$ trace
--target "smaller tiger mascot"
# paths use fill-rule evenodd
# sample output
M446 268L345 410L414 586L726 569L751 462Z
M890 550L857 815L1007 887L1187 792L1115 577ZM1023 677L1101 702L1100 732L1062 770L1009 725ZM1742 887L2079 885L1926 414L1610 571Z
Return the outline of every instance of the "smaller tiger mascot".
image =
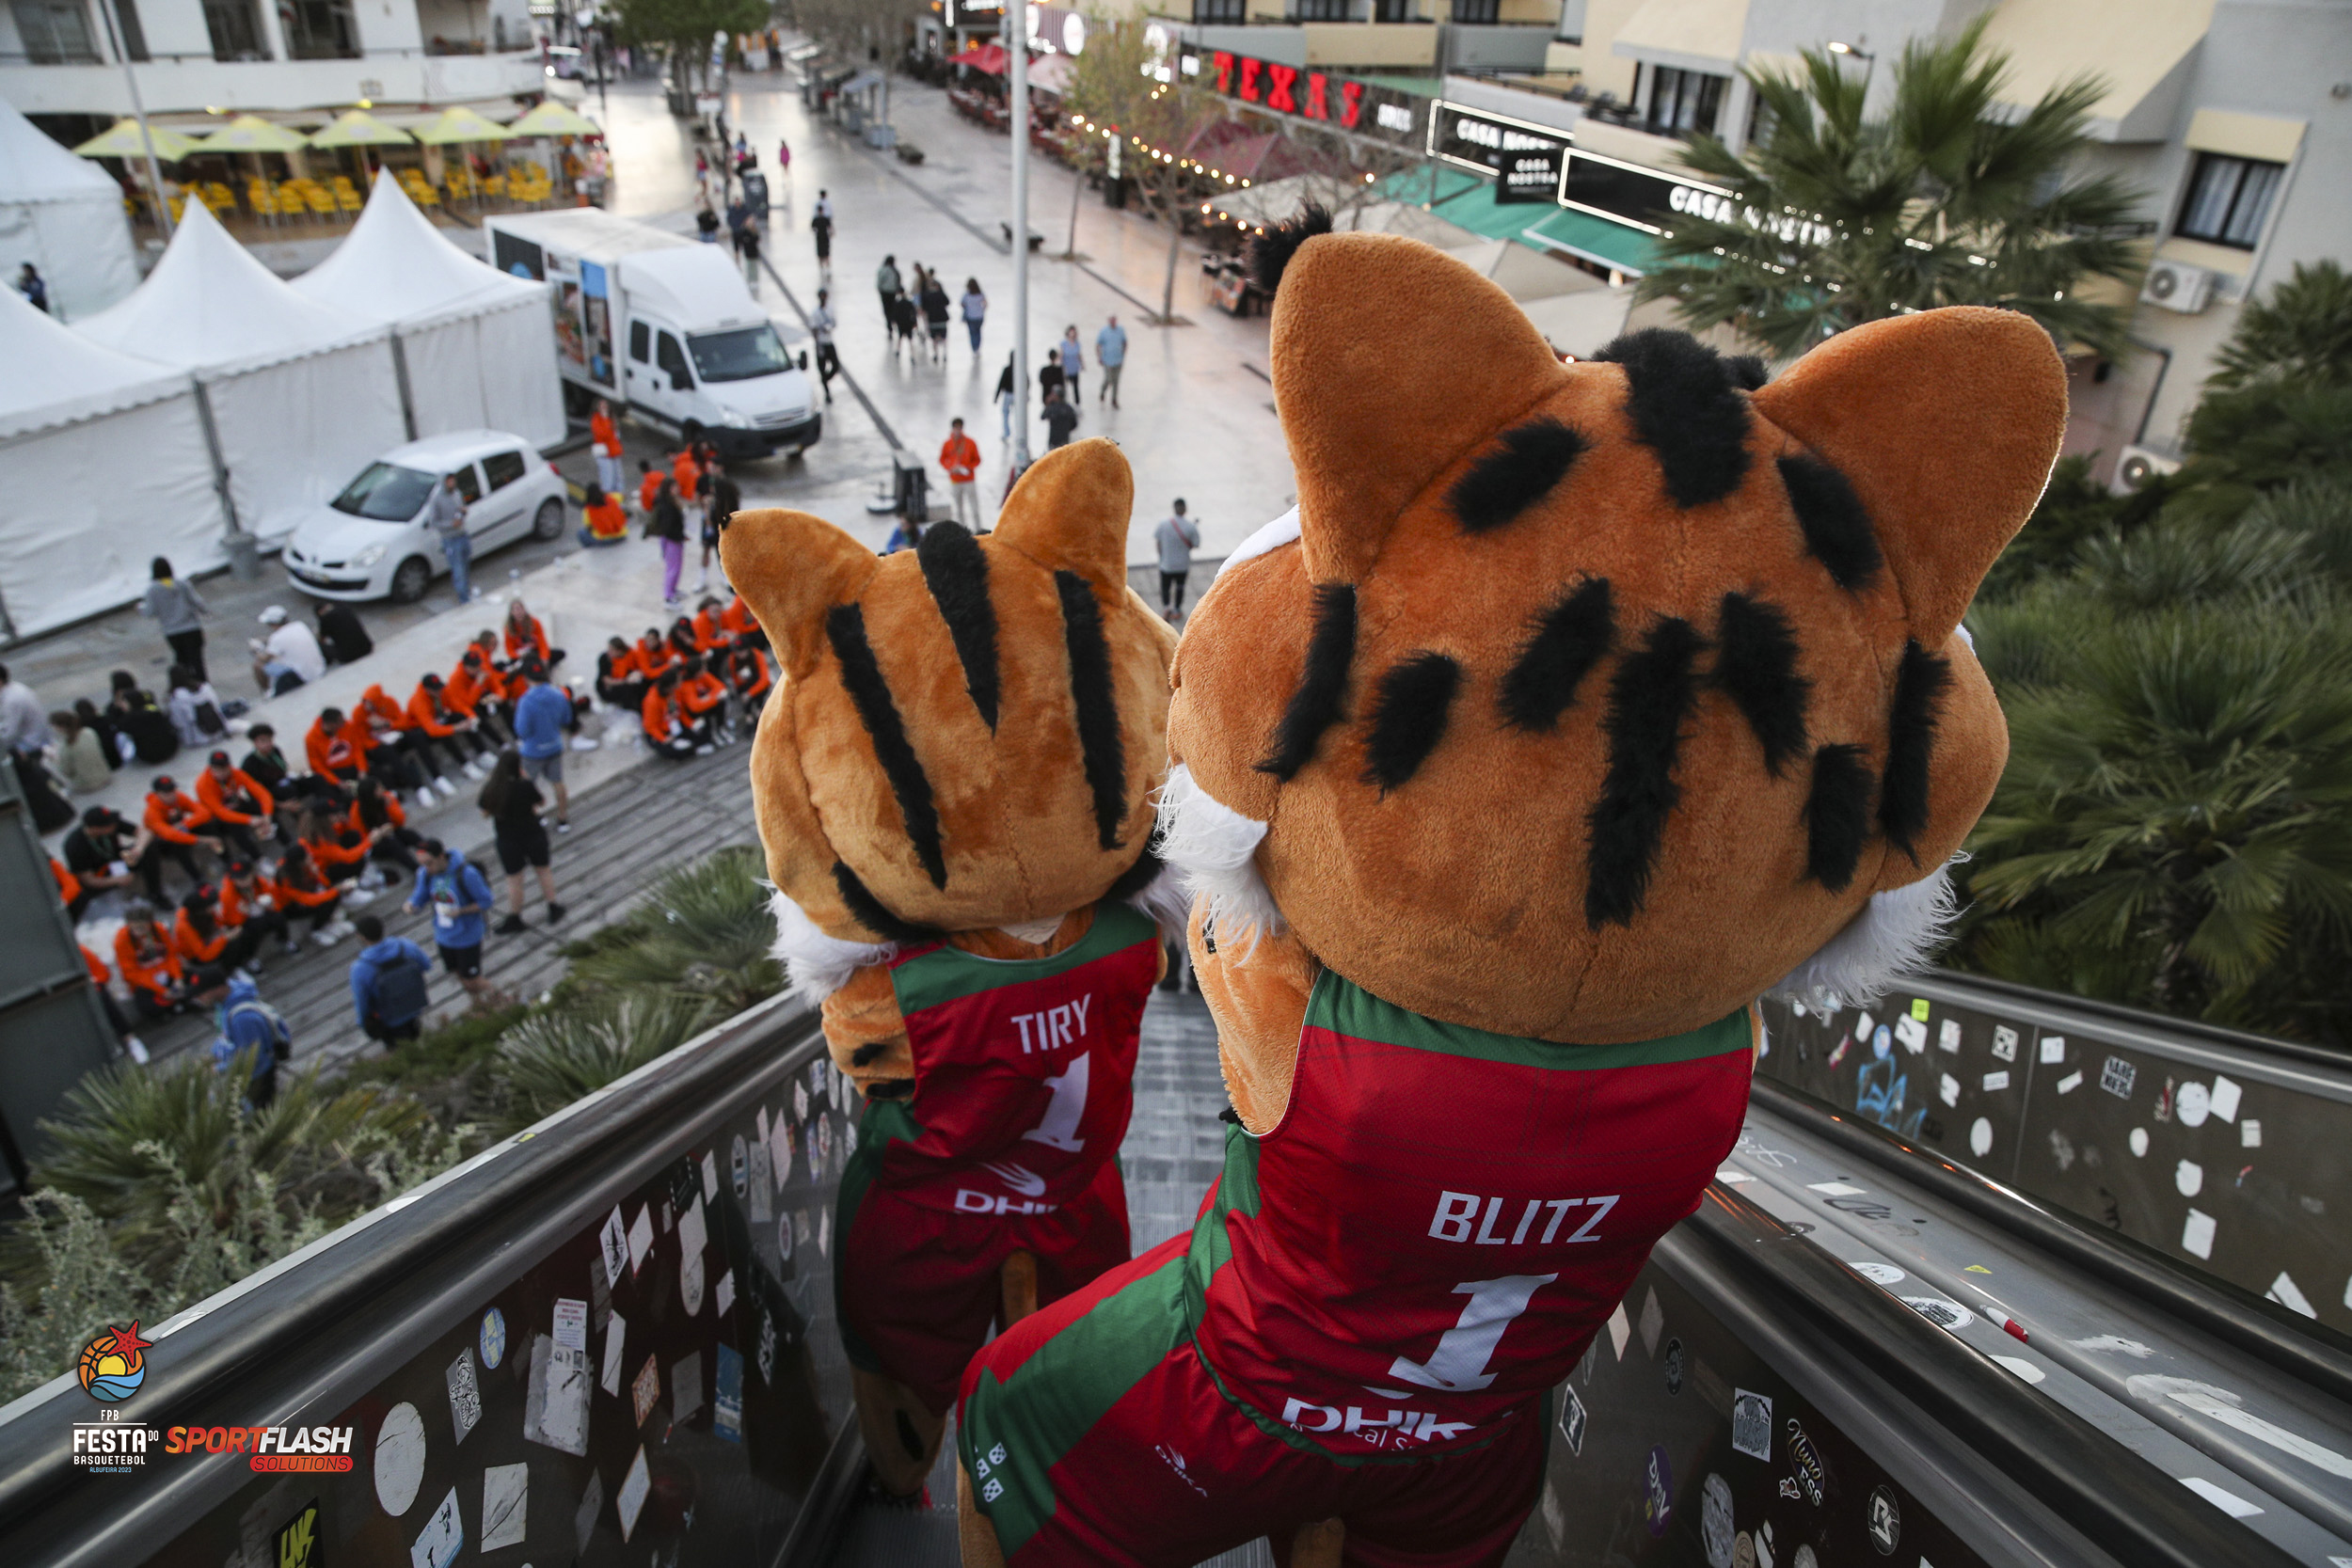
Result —
M1311 221L1269 245L1273 382L1298 479L1298 508L1230 556L1178 646L1161 852L1196 884L1191 942L1232 1107L1225 1166L1194 1228L1013 1327L975 1358L958 1409L965 1563L1188 1565L1263 1535L1291 1565L1499 1565L1540 1494L1548 1394L1571 1373L1664 1232L1692 1212L1741 1129L1763 993L1868 995L1923 955L1950 911L1945 867L1987 801L2007 755L2004 721L1960 624L1981 576L2033 507L2057 455L2068 402L2059 355L2034 322L1998 309L1940 309L1856 327L1820 344L1776 377L1676 331L1633 332L1590 362L1562 364L1507 295L1446 255L1402 236L1319 232Z
M821 518L780 509L737 513L723 531L722 558L785 670L757 731L750 768L784 958L795 990L820 1006L830 1053L866 1102L838 1201L835 1293L866 1448L881 1485L901 1497L923 1486L962 1369L991 1331L1081 1287L1131 1255L1118 1153L1128 1120L1141 1013L1166 961L1152 903L1179 934L1184 907L1150 850L1154 792L1164 779L1171 632L1126 585L1132 475L1114 444L1096 438L1052 452L1024 475L991 536L935 523L914 549L882 558Z

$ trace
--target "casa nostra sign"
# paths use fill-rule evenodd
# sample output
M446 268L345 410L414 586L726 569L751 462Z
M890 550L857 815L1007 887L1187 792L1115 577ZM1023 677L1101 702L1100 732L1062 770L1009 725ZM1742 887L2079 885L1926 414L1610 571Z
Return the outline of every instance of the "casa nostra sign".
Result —
M1433 104L1428 122L1427 150L1430 155L1496 180L1495 199L1499 202L1551 202L1556 199L1568 146L1568 133L1440 101Z
M1560 185L1560 204L1651 234L1664 233L1677 214L1711 221L1744 224L1748 228L1772 234L1793 247L1813 248L1830 241L1834 231L1824 224L1788 214L1771 214L1739 200L1733 192L1712 184L1578 150L1570 150Z

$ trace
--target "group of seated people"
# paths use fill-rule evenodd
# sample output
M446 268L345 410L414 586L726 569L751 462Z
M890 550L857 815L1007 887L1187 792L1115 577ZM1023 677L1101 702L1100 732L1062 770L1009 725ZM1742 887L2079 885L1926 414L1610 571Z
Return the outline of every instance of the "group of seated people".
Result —
M649 626L634 644L616 635L599 657L596 689L598 699L640 717L648 747L673 760L706 754L737 739L739 724L729 714L730 700L738 706L741 728L754 723L773 684L765 636L739 593L723 607L716 597L705 595L692 615L679 615L667 631Z
M62 861L51 860L63 902L76 923L94 899L116 889L129 897L122 929L115 936L114 966L130 990L137 1017L151 1020L209 1003L236 969L257 972L273 942L290 955L300 950L298 925L321 946L331 945L353 930L344 911L364 902L394 877L413 879L426 839L409 826L401 791L419 806L432 806L436 785L453 800L460 788L451 776L460 769L478 782L490 774L500 752L517 743L518 712L535 686L556 692L519 714L523 743L562 746L588 705L551 681L550 667L564 651L550 647L543 625L517 600L502 635L485 630L470 643L448 676L427 673L403 704L378 685L368 687L356 709L322 709L304 739L300 764L286 754L273 725L259 722L247 732L241 761L213 750L190 788L169 774L156 775L139 822L105 806L91 806L61 843ZM175 903L166 895L165 869L175 864L190 885ZM103 992L107 964L85 946L86 960Z

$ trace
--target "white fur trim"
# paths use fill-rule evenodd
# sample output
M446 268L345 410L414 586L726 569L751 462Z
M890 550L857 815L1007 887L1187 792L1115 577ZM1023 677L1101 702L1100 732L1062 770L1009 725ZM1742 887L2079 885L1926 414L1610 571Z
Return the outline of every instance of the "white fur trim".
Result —
M1004 923L997 928L1031 945L1042 945L1055 935L1065 916L1057 914L1028 922Z
M1185 940L1191 906L1191 895L1184 883L1184 874L1173 864L1164 863L1150 883L1125 900L1136 910L1154 921L1165 937L1181 942Z
M1218 576L1236 565L1299 539L1301 535L1299 509L1295 505L1279 517L1256 531L1224 560L1218 569Z
M1959 911L1947 866L1941 866L1927 878L1906 886L1876 894L1852 920L1816 953L1765 993L1770 997L1824 1009L1873 1001L1904 976L1925 968L1935 950L1942 945Z
M771 890L771 911L778 932L772 952L786 966L789 989L814 1007L848 982L856 968L889 960L898 951L896 942L864 943L834 938L822 931L795 901L780 890Z
M1209 898L1209 915L1221 939L1281 932L1285 924L1254 863L1254 854L1269 825L1248 817L1218 801L1194 781L1186 765L1176 765L1158 793L1159 854L1181 877L1182 884L1193 896Z

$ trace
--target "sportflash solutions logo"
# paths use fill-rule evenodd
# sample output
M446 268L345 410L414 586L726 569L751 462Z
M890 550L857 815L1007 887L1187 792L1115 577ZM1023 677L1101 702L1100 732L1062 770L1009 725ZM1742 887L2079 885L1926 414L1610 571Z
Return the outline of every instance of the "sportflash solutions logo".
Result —
M125 1329L111 1325L86 1344L77 1359L76 1374L85 1391L102 1405L99 1421L72 1424L73 1465L97 1473L125 1473L143 1467L151 1450L171 1455L245 1454L253 1472L351 1471L356 1428L329 1426L173 1426L166 1430L122 1419L118 1405L142 1387L147 1369L143 1352L153 1344L140 1337L135 1320Z

